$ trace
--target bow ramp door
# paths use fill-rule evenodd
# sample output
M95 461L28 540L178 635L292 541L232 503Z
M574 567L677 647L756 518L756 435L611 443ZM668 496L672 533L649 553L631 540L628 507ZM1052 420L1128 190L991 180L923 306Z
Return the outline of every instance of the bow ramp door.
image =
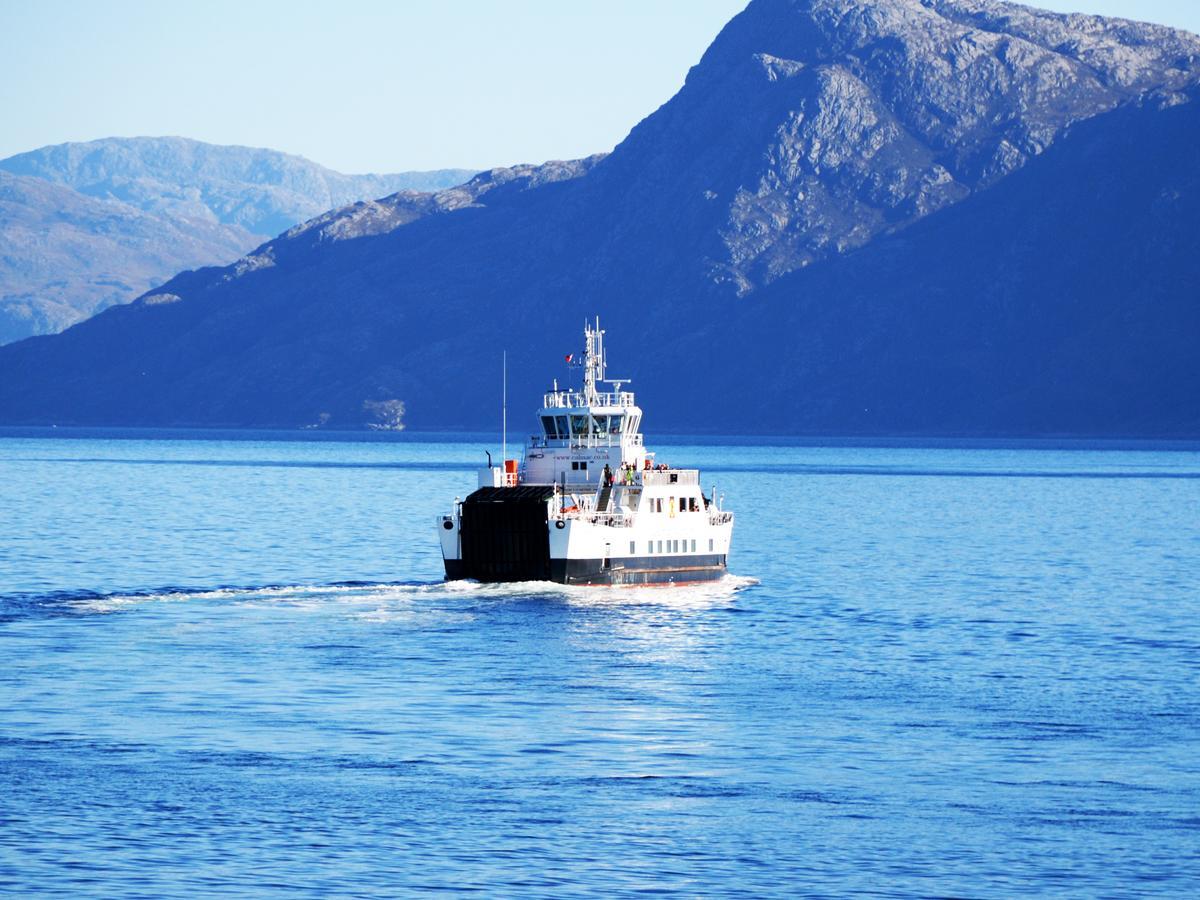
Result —
M548 501L554 494L553 486L520 486L516 487L487 487L476 490L463 501L461 517L461 548L464 577L484 582L517 581L544 581L550 579L550 559L548 525Z

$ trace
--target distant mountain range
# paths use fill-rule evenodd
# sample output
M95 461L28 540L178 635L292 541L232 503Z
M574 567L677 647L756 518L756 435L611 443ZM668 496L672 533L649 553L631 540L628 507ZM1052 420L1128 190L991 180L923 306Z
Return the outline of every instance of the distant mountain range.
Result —
M755 0L721 32L679 92L606 157L483 173L466 185L430 194L405 193L353 205L298 226L230 267L181 274L129 306L112 309L62 334L0 349L0 420L8 422L363 426L403 402L410 428L478 428L493 423L499 349L509 349L510 397L536 397L576 344L584 315L602 314L615 372L636 378L651 430L761 433L1200 436L1200 154L1200 38L1172 29L1083 15L1059 15L988 0Z
M52 146L0 160L0 344L33 334L55 332L103 308L132 299L181 270L228 263L294 225L335 207L401 190L434 190L465 182L474 172L454 169L384 175L344 175L295 156L264 149L218 146L177 138L117 138Z

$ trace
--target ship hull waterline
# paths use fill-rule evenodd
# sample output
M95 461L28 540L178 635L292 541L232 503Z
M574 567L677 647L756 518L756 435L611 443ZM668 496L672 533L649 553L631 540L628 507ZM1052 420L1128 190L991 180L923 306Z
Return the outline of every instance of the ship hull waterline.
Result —
M680 586L720 580L728 571L724 555L705 555L638 557L617 560L591 559L550 559L545 577L512 577L497 573L475 571L463 560L445 559L446 581L473 580L483 583L551 582L569 586L635 587L642 586Z

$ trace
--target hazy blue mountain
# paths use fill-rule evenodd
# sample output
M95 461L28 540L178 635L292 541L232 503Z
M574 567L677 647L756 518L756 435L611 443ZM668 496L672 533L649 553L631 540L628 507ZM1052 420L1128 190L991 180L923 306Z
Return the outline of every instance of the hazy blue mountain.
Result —
M0 171L0 344L35 334L56 332L105 307L130 300L161 281L165 274L238 257L260 240L239 227L194 220L178 220L147 213L120 202L97 200L57 184Z
M0 344L34 334L53 333L106 307L128 301L183 269L229 263L268 239L330 208L407 189L434 190L465 182L474 172L454 169L384 175L343 175L296 156L263 149L217 146L180 138L114 138L46 147L0 161L5 193L0 215ZM44 190L29 182L32 178L44 183Z
M1194 348L1200 335L1200 156L1200 39L1170 29L979 0L756 0L725 28L674 98L640 124L609 157L486 173L462 187L430 194L402 193L328 214L271 241L232 267L183 274L131 305L109 311L54 338L39 338L0 350L0 420L130 424L369 424L379 403L404 402L410 428L481 427L496 420L498 353L510 349L510 396L534 398L577 344L584 315L603 315L617 373L636 377L652 430L749 432L1200 435L1200 372Z
M344 175L297 156L268 149L214 145L179 137L135 137L53 145L0 160L0 169L65 185L94 198L119 200L145 211L239 226L254 234L270 238L301 222L336 207L405 190L435 190L461 184L476 172L458 169L390 174Z

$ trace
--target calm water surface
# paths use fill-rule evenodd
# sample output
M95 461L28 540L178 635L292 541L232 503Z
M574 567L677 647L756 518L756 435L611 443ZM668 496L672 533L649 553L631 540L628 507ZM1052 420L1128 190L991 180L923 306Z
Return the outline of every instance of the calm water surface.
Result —
M660 459L700 467L738 513L731 578L713 587L623 590L443 584L432 518L471 488L483 444L430 438L393 442L88 438L0 437L0 893L73 896L372 896L416 892L562 897L588 894L972 896L1186 896L1200 888L1200 452L1161 450L661 445Z

